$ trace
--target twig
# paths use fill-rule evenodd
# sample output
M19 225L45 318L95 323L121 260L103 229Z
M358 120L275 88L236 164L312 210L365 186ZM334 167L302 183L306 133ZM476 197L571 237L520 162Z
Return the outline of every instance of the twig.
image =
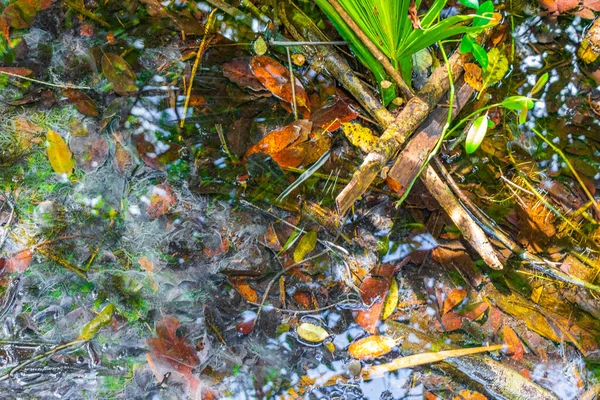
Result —
M325 45L335 45L333 46L342 45L347 45L351 42L343 41L283 41L269 40L269 44L276 46L298 46L302 45L302 46Z
M296 79L293 70L291 58L290 51L289 47L286 47L286 51L287 55L289 72L290 76L290 80L292 95L292 102L294 115L294 119L297 120L298 118L297 105L295 89L295 81Z
M210 13L205 26L204 36L202 41L196 54L196 58L191 72L190 78L190 82L188 88L183 110L182 117L180 123L180 128L183 128L190 99L194 80L201 59L209 45L212 38L208 36L210 30L213 24L214 24L217 8L214 8Z
M75 89L90 90L93 88L86 86L81 86L66 84L55 84L38 80L20 75L11 73L6 71L0 71L0 74L10 76L15 78L22 79L48 86L53 87L65 89Z
M407 99L414 97L415 93L405 82L401 75L394 67L389 60L377 47L354 21L337 0L327 0L332 7L336 10L341 17L357 36L372 54L382 65L385 70L392 78L405 95Z

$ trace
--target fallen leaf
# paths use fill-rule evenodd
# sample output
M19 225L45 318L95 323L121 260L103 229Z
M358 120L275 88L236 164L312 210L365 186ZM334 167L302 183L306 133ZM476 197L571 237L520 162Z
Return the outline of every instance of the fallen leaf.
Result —
M365 127L358 123L346 122L341 125L344 133L346 137L350 142L353 145L361 149L364 153L369 153L372 151L378 140L378 139L372 132L369 128Z
M469 304L462 310L460 314L465 318L471 321L475 321L482 317L485 312L489 308L489 304L485 302L478 302L480 303Z
M70 140L69 145L78 167L87 172L94 172L105 163L109 153L109 148L106 140L103 136L96 134L85 136L72 136Z
M344 94L338 91L337 94L332 102L328 102L312 114L310 119L313 123L314 126L324 129L327 129L330 133L340 128L342 123L352 121L359 115L357 111L358 107Z
M369 336L354 342L348 347L348 351L351 357L358 359L373 359L389 353L396 345L396 340L387 336L376 335L372 336Z
M162 185L153 186L150 192L150 203L148 206L146 211L151 218L156 218L169 212L177 203L177 199L173 191L173 188L167 183L160 184Z
M290 82L290 75L288 69L273 58L263 55L252 57L250 64L252 71L261 84L277 97L281 99L287 103L292 104L293 100L292 88ZM294 76L294 87L296 104L305 119L310 117L310 101L300 81Z
M9 32L11 27L15 29L22 29L30 27L34 22L38 12L47 8L52 4L52 0L18 0L5 7L0 17L0 27L6 39L10 42Z
M454 397L452 400L487 400L487 397L480 393L475 391L469 390L464 390L460 392L459 391L459 395Z
M78 340L83 340L87 341L93 339L102 327L107 326L112 320L112 316L115 311L115 306L111 303L103 308L99 314L95 316L92 320L83 326L80 331L78 338Z
M256 319L257 315L254 311L247 310L242 313L238 318L236 324L236 331L242 335L247 335L251 333L256 323Z
M311 231L304 234L300 240L294 251L293 258L295 263L299 263L305 258L307 254L314 250L317 243L317 235L316 231Z
M504 337L504 341L508 348L508 354L512 355L512 358L517 361L521 360L523 357L524 349L522 345L520 340L512 328L511 329L508 325L504 325L504 331L503 329Z
M385 300L382 313L382 319L384 320L391 316L395 310L397 306L399 298L398 289L398 285L396 279L392 277L388 293Z
M600 12L600 0L583 0L583 6L597 12Z
M297 327L296 332L299 337L304 340L311 343L319 343L327 339L330 335L325 329L315 324L304 322Z
M97 117L99 114L96 106L94 102L91 98L81 91L73 89L65 89L63 92L67 98L69 103L74 105L77 110L83 114L88 116Z
M128 63L119 55L112 53L105 53L102 59L102 66L103 72L106 78L111 84L114 91L121 96L128 96L135 93L137 91L136 80L136 75Z
M242 88L247 88L257 92L266 91L266 89L254 75L250 67L250 58L245 57L243 58L235 58L228 62L222 64L222 70L223 76L227 77L231 81L235 83Z
M474 90L481 91L483 88L483 84L482 69L475 64L471 63L466 63L464 66L464 78L465 82L471 86Z
M385 297L389 289L390 283L389 279L379 277L367 276L363 281L360 287L361 296L364 304L368 306L368 310L361 310L356 313L355 318L355 322L365 329L368 332L372 334L376 333L383 307Z
M54 171L60 174L66 174L67 177L71 175L74 168L74 164L71 151L61 136L57 133L49 129L47 135L48 148L47 148L49 161Z
M444 302L442 314L445 314L461 303L466 297L467 293L465 289L453 289L446 298Z
M146 135L143 134L139 134L134 136L139 156L148 166L156 170L163 170L170 164L180 159L185 157L184 150L181 146L175 143L170 143L161 141L150 135L150 140L146 140Z
M122 175L128 175L132 172L135 167L136 163L134 158L129 150L124 147L121 143L121 139L115 141L115 152L113 160L113 164L116 170Z
M254 303L258 303L258 295L256 291L249 285L246 277L239 276L233 276L229 278L229 282L232 286L240 295L243 299L249 302Z

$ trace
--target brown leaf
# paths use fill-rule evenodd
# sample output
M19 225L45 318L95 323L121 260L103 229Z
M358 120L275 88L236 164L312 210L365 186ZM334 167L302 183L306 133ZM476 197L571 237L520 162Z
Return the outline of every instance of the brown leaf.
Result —
M467 84L477 91L481 91L483 88L483 84L482 69L475 64L471 63L466 63L464 66L464 79Z
M112 53L105 53L102 59L102 66L103 72L106 78L111 84L114 91L121 96L128 96L133 94L137 91L136 80L136 76L130 65L119 55Z
M595 18L595 14L594 13L591 9L583 7L575 13L578 16L584 19L592 20Z
M19 251L8 258L0 258L0 271L4 269L9 272L24 272L28 267L32 261L33 251L29 249Z
M34 72L33 71L27 68L17 67L0 67L0 72L3 72L11 74L25 77L30 75Z
M489 308L489 304L485 302L478 302L480 303L471 304L467 305L464 310L461 310L461 315L468 320L473 321L478 320L485 312Z
M95 103L91 98L81 91L72 89L65 89L64 93L67 98L69 103L74 105L77 110L83 114L88 116L97 117L99 114Z
M222 71L224 76L242 88L247 88L256 91L266 91L266 89L254 75L250 67L250 58L242 57L244 58L236 58L222 65Z
M340 128L342 123L354 120L358 115L357 111L358 107L345 95L338 93L333 102L329 102L320 108L312 114L310 119L315 127L326 129L330 132L332 132Z
M128 175L132 172L134 167L136 163L134 158L131 154L129 150L124 147L121 143L121 137L120 139L115 141L115 152L113 162L114 167L120 174L124 175Z
M411 0L409 5L408 12L409 19L411 20L412 25L415 30L423 28L421 26L421 25L417 12L418 12L415 0Z
M258 303L258 295L256 291L249 285L246 277L241 277L233 276L229 277L229 281L232 286L240 295L243 299L249 302L254 303Z
M571 10L575 8L579 5L579 0L558 0L556 1L558 12L560 13L564 13Z
M264 55L253 57L250 63L252 71L261 84L277 97L290 104L293 104L293 98L289 70L273 58ZM294 86L296 103L304 118L310 118L310 101L300 81L294 77Z
M376 333L381 314L383 309L384 301L389 289L390 283L389 278L383 278L379 277L367 276L363 281L360 287L360 291L363 302L369 308L366 310L361 310L356 313L355 318L355 322L365 329L368 332L372 334Z
M72 136L69 143L78 167L79 167L86 172L94 172L105 163L109 153L109 148L106 140L103 136L96 134L85 136Z
M150 194L150 203L146 211L151 218L156 218L169 212L177 203L177 199L173 191L173 188L167 183L163 183L163 184L152 187Z
M464 299L466 297L467 293L465 289L453 289L446 298L444 302L442 314L445 314L461 303Z
M504 325L504 339L505 343L508 347L508 354L512 355L512 358L517 361L523 358L524 349L520 340L514 331L508 325Z
M156 328L157 338L146 339L154 360L162 362L169 365L188 378L193 377L192 370L199 362L195 349L188 341L185 337L182 337L177 334L177 329L180 325L179 321L175 317L167 316L156 324Z
M0 27L7 40L10 40L9 33L10 28L19 29L27 28L32 25L38 12L47 8L52 4L50 0L17 0L6 7L0 16Z

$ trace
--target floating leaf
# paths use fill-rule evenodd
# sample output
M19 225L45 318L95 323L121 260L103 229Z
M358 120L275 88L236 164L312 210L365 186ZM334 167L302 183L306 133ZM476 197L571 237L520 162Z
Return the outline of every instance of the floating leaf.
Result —
M56 173L68 175L69 177L72 173L74 168L74 162L72 158L72 153L64 140L59 134L49 129L47 134L48 148L47 147L49 161L53 169Z
M392 315L396 308L399 300L398 285L396 280L393 276L390 283L389 291L384 303L382 314L382 319L384 320L388 318Z
M99 114L96 106L94 102L91 98L81 91L73 89L65 89L64 93L67 98L69 103L74 105L77 110L83 114L88 116L97 117Z
M316 231L310 231L304 235L300 240L294 251L293 258L295 263L299 263L305 258L307 254L314 250L317 243L317 235Z
M471 127L468 132L465 144L467 155L475 152L480 145L484 138L488 128L488 117L487 112L486 114L475 119Z
M377 326L379 322L383 307L384 300L389 288L390 284L389 278L383 278L379 277L367 276L363 281L360 288L361 297L365 305L370 305L369 309L356 311L355 322L365 329L369 333L374 334L377 330Z
M351 144L359 148L366 153L370 153L373 149L378 140L378 139L372 132L369 128L365 127L358 123L347 122L342 124L342 129L345 135Z
M531 98L524 96L512 96L505 99L501 104L504 107L511 110L520 110L524 107L531 110L534 106L534 102Z
M511 354L513 359L517 361L521 360L523 357L524 349L521 342L516 334L513 329L511 329L508 325L504 325L504 341L508 347L508 354Z
M325 329L315 324L304 322L297 327L296 332L299 337L308 342L313 343L319 343L327 339L330 335Z
M453 289L448 295L445 300L444 303L442 314L445 314L451 310L463 301L466 297L467 293L465 289Z
M128 63L119 55L112 53L105 53L102 59L102 67L104 75L111 84L114 91L121 96L128 96L135 93L137 91L136 80L136 75Z
M99 330L110 323L112 319L112 316L115 310L114 304L110 303L103 308L101 312L97 315L89 322L82 327L79 334L78 339L88 341L95 337Z
M252 58L250 65L253 72L257 79L273 94L287 103L292 104L293 100L292 88L290 82L290 75L289 70L273 58L264 55L260 55ZM302 85L298 79L294 76L294 88L297 108L302 112L304 119L310 117L310 101Z
M375 335L373 336L369 336L354 342L348 347L348 351L351 357L358 359L371 359L379 357L388 353L396 346L396 340L387 336Z
M482 91L483 87L483 83L482 70L480 67L472 63L468 63L464 65L464 79L466 83L474 89L478 91Z
M349 98L342 93L338 91L333 101L326 104L313 113L311 115L311 120L315 126L332 132L340 128L342 123L353 120L358 117L357 106Z

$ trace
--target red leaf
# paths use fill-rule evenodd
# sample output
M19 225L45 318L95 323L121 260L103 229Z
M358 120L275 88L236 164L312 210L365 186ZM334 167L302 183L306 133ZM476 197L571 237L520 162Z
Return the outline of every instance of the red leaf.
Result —
M256 316L257 316L256 312L247 310L242 313L239 317L236 323L236 331L243 335L248 335L253 329L255 325L256 321Z
M273 58L264 55L253 57L250 63L252 71L261 84L277 97L290 104L293 104L293 96L291 87L289 70ZM294 84L296 104L299 110L305 119L310 117L310 101L300 81L294 77Z
M454 312L448 312L442 316L441 321L446 332L450 332L461 328L463 319L463 317Z
M176 317L166 316L160 321L156 325L157 338L151 338L147 340L153 359L169 365L185 376L189 379L195 378L192 374L192 370L199 362L196 352L193 346L189 343L185 337L179 337L176 332L180 324Z
M369 276L367 276L363 281L360 287L361 296L365 305L369 307L367 310L358 311L355 316L355 322L365 329L368 333L375 334L377 330L377 326L379 322L384 303L385 297L389 289L390 283L389 278L384 278Z
M5 268L9 272L23 272L27 269L30 264L32 259L33 253L30 249L25 249L27 250L22 250L16 253L12 256L8 258L0 258L0 268Z

